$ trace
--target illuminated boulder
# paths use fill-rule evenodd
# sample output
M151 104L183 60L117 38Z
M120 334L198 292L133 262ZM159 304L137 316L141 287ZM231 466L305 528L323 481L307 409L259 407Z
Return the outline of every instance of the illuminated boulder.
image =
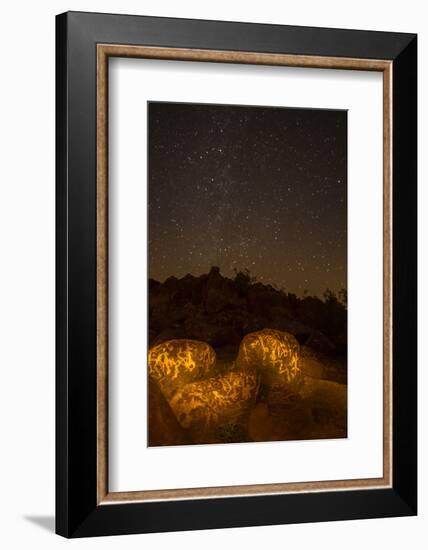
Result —
M231 441L234 436L236 440L245 440L246 428L250 411L255 403L259 385L256 373L231 371L225 374L188 384L177 390L170 400L170 405L182 427L189 431L195 442L201 443Z
M179 388L186 384L193 382L212 375L216 360L215 352L209 344L200 341L185 339L174 339L155 345L149 350L148 357L149 374L159 385L167 399Z
M241 342L236 363L239 369L258 372L261 377L261 382L269 386L287 386L291 388L296 386L301 380L302 376L299 363L300 347L295 337L287 332L271 329L266 329L251 333L245 336Z

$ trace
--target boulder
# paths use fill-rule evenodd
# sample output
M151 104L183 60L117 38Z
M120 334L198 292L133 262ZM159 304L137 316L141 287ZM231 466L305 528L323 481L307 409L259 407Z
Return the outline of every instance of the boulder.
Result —
M189 439L184 429L181 427L158 385L154 380L149 377L148 392L148 446L155 446L180 445L189 443Z
M181 386L212 375L216 360L215 352L211 346L205 342L187 339L173 339L158 344L150 348L148 355L149 374L159 385L167 399Z
M300 347L294 336L286 332L270 329L265 329L260 331L248 334L243 339L240 345L236 363L238 368L242 370L255 371L259 373L263 384L270 386L275 386L277 385L292 388L298 385L301 379L301 373L299 363Z
M199 443L230 441L230 435L237 434L242 441L245 436L249 413L255 403L258 389L258 378L256 373L232 371L231 372L188 384L178 389L170 399L169 403L182 427L188 430L194 442Z

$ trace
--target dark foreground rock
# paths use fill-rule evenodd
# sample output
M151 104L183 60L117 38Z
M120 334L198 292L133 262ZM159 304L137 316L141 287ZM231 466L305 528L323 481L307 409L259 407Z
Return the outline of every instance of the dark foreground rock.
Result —
M153 380L149 379L148 392L148 432L149 446L181 445L190 443L189 438L185 431L180 425L165 398L157 383Z
M248 431L249 438L253 441L281 441L347 438L347 385L334 382L305 377L299 392L294 394L277 388L268 392L252 411L249 418Z

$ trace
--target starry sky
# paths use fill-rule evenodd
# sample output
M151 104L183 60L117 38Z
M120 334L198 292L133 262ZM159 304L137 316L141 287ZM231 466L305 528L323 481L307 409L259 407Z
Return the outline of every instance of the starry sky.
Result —
M248 269L256 279L301 296L305 293L321 296L327 287L336 292L346 287L347 251L347 111L272 107L148 102L149 207L149 277L162 281L172 275L180 278L189 273L196 276L208 272L211 266L219 266L223 276L234 277L234 270Z

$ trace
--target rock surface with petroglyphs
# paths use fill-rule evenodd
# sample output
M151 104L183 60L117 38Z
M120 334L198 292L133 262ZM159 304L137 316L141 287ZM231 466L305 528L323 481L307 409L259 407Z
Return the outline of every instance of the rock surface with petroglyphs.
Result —
M295 337L287 332L271 329L266 329L245 335L240 345L236 364L239 369L258 372L260 375L262 383L269 386L280 386L292 388L298 385L301 379L301 373L299 362L300 347Z
M187 384L176 391L169 401L170 405L182 427L189 431L194 441L199 443L218 442L232 442L234 437L242 441L245 436L249 413L255 403L259 384L257 373L232 371L223 375L219 375L200 381Z
M214 349L207 343L195 340L185 339L172 339L153 346L149 351L148 356L149 376L157 382L166 398L169 399L176 390L186 384L200 380L214 374L213 369L216 362L216 355Z

